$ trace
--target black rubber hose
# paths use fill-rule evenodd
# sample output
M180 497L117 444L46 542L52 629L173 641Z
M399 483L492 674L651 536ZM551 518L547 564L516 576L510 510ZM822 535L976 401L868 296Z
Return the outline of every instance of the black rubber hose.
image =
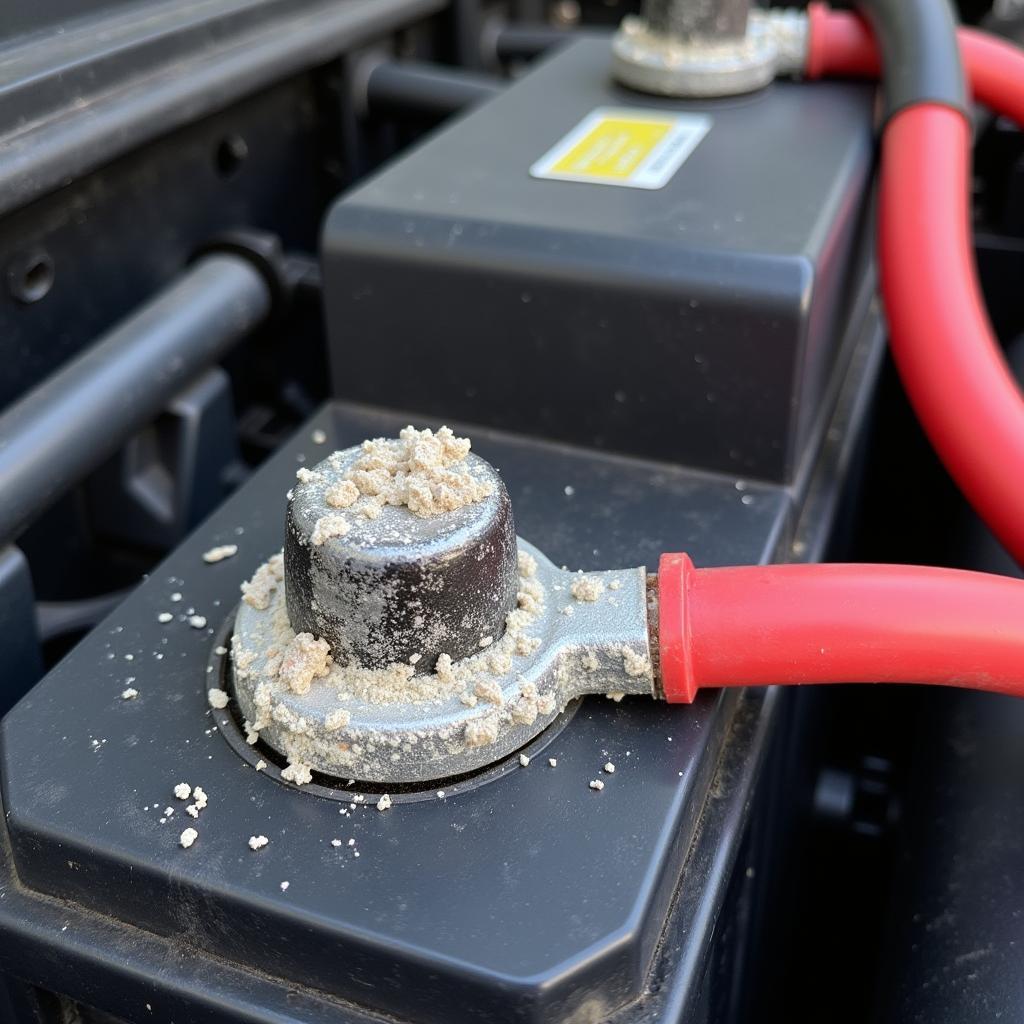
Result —
M381 61L373 66L366 80L366 107L370 113L440 120L501 94L505 84L500 78L482 73L412 61Z
M232 254L204 255L166 288L0 415L0 544L16 536L30 521L109 457L132 434L154 418L174 395L266 319L273 303L264 277L249 262Z
M905 107L921 103L932 103L949 106L968 115L967 93L956 34L956 22L949 0L857 0L857 5L870 22L881 47L887 115L891 117Z
M499 29L494 39L495 55L500 62L519 61L530 61L557 47L563 46L579 37L571 30L557 28L542 24L510 24Z

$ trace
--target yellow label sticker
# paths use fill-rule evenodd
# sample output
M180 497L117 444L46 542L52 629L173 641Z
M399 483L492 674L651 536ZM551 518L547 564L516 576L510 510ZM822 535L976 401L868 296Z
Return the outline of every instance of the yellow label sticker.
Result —
M599 108L591 113L530 168L531 176L538 178L607 184L657 190L668 182L712 126L710 117L699 114L675 114L657 110Z

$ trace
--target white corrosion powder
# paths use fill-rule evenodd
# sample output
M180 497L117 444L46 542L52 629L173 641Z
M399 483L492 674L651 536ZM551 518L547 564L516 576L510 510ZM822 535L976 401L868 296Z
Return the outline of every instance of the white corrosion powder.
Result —
M233 556L238 553L238 546L234 544L227 544L216 546L203 553L202 557L204 562L208 564L212 564L217 563Z
M215 709L222 709L228 706L229 700L229 696L227 692L218 688L212 688L208 690L208 701L211 707Z
M486 746L496 741L499 733L499 721L494 718L485 718L483 719L473 719L466 724L464 735L465 745L469 748Z
M351 507L360 497L366 499L359 510L372 519L383 505L405 506L416 515L425 518L456 510L484 499L493 493L493 482L478 478L465 463L471 447L470 439L456 437L449 427L442 427L435 433L429 429L419 430L407 425L395 440L382 438L364 441L361 454L341 482L328 492L327 503L333 507ZM351 484L357 492L355 497L345 484Z
M244 601L256 610L263 610L268 609L271 597L282 582L284 573L283 560L283 553L279 552L273 556L257 570L251 580L242 583L241 588Z
M621 650L624 668L627 676L633 677L648 676L651 672L651 665L648 658L638 654L633 650L627 646L623 646Z
M315 546L321 546L328 540L338 537L343 537L350 532L351 527L348 521L342 514L330 514L317 519L309 541Z
M312 776L311 768L306 764L299 762L291 762L281 773L281 778L286 781L293 782L297 787L311 782Z
M601 579L589 576L580 576L572 582L570 589L573 597L579 602L597 602L604 592L605 586Z
M327 714L325 721L325 728L332 732L346 727L350 724L351 714L347 709L335 709Z
M269 839L263 835L254 836L249 837L248 844L250 849L256 851L268 845Z
M195 801L185 807L186 813L193 818L198 819L200 812L207 807L208 799L207 795L200 786L197 786L190 792ZM187 786L179 786L175 788L175 795L182 799L188 799ZM180 796L181 792L185 792L186 796Z
M502 689L500 685L496 680L490 679L486 680L479 680L476 684L473 692L476 697L494 705L500 706L504 703L504 699Z
M325 499L328 506L341 509L351 507L360 497L360 491L353 481L348 479L344 479L326 490Z
M174 796L180 800L188 800L192 792L190 785L186 783L180 783L174 786Z
M331 664L329 643L322 639L316 639L309 633L298 633L287 646L283 655L278 673L280 679L296 694L304 694L308 692L314 678L319 678L327 675Z
M187 849L191 847L198 837L198 833L196 829L190 827L185 829L180 836L180 844L183 848Z

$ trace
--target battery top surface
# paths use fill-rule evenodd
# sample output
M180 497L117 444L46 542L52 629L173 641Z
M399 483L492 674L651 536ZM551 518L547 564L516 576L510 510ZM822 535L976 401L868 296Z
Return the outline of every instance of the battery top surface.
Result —
M670 242L677 252L700 249L769 257L805 256L816 261L848 196L841 186L844 176L863 168L870 139L865 112L868 89L833 83L779 83L755 94L718 100L680 101L637 94L611 81L609 43L601 37L574 42L509 87L507 91L433 136L346 195L326 229L328 238L335 224L346 227L354 207L408 215L407 230L415 239L419 215L541 228L553 235L594 234L626 241ZM639 117L702 119L706 132L660 188L632 187L625 172L620 185L537 177L539 162L596 111ZM643 131L628 128L632 149L646 145ZM596 148L610 143L608 131L591 136ZM592 162L595 174L609 169ZM626 152L621 167L634 163Z
M591 447L782 482L791 481L811 447L842 362L845 341L856 331L870 247L863 244L873 147L870 88L846 84L780 83L750 96L698 103L661 100L629 92L611 82L608 39L582 39L556 54L497 96L413 147L335 204L322 232L327 319L334 388L339 396L363 402L387 401L431 415L442 414Z

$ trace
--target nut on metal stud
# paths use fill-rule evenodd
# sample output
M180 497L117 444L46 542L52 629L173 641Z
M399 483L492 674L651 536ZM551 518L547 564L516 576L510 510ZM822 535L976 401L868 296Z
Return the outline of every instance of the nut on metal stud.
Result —
M807 19L803 12L792 10L750 11L741 33L694 29L683 35L680 26L688 22L680 16L667 15L663 8L692 8L694 0L650 0L641 16L625 17L613 41L613 77L625 86L649 94L682 98L709 98L743 94L765 87L778 75L800 73L807 51ZM737 20L732 16L726 23L734 28Z

